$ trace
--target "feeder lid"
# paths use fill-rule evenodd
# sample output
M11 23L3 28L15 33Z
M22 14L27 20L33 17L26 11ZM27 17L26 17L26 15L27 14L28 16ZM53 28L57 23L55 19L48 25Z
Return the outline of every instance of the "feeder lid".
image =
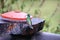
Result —
M26 20L27 16L27 13L22 12L18 11L12 11L5 13L1 15L3 19L4 18L15 20ZM32 18L32 16L29 17Z

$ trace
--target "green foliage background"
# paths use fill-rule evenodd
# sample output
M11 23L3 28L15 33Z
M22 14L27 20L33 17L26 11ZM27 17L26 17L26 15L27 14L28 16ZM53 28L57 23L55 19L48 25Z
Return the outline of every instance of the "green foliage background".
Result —
M43 31L47 32L58 33L60 34L60 0L2 0L4 1L0 0L0 13L2 13L14 10L18 10L29 13L32 15L34 16L32 17L37 17L45 19L45 24L43 30ZM4 2L5 3L3 3L3 2ZM4 7L3 5L4 4ZM2 8L2 6L3 6L3 7Z

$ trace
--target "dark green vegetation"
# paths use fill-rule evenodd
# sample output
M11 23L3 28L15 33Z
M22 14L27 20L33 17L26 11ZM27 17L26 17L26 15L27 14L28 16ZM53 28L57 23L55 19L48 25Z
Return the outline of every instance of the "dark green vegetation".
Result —
M13 10L18 10L29 13L35 17L44 18L46 22L45 21L45 25L43 31L55 33L60 33L60 0L0 0L0 13L2 13Z

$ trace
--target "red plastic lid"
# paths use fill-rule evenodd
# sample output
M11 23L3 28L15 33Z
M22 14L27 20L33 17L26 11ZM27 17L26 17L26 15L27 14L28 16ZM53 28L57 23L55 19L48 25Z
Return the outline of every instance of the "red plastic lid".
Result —
M27 13L15 11L12 11L5 13L1 15L3 18L6 18L14 20L26 20L27 14ZM32 16L29 17L32 18Z

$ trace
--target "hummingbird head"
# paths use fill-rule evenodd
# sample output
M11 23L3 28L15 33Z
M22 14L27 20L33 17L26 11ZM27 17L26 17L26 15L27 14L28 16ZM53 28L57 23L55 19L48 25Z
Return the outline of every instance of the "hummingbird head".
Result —
M30 14L27 14L27 17L30 17Z

